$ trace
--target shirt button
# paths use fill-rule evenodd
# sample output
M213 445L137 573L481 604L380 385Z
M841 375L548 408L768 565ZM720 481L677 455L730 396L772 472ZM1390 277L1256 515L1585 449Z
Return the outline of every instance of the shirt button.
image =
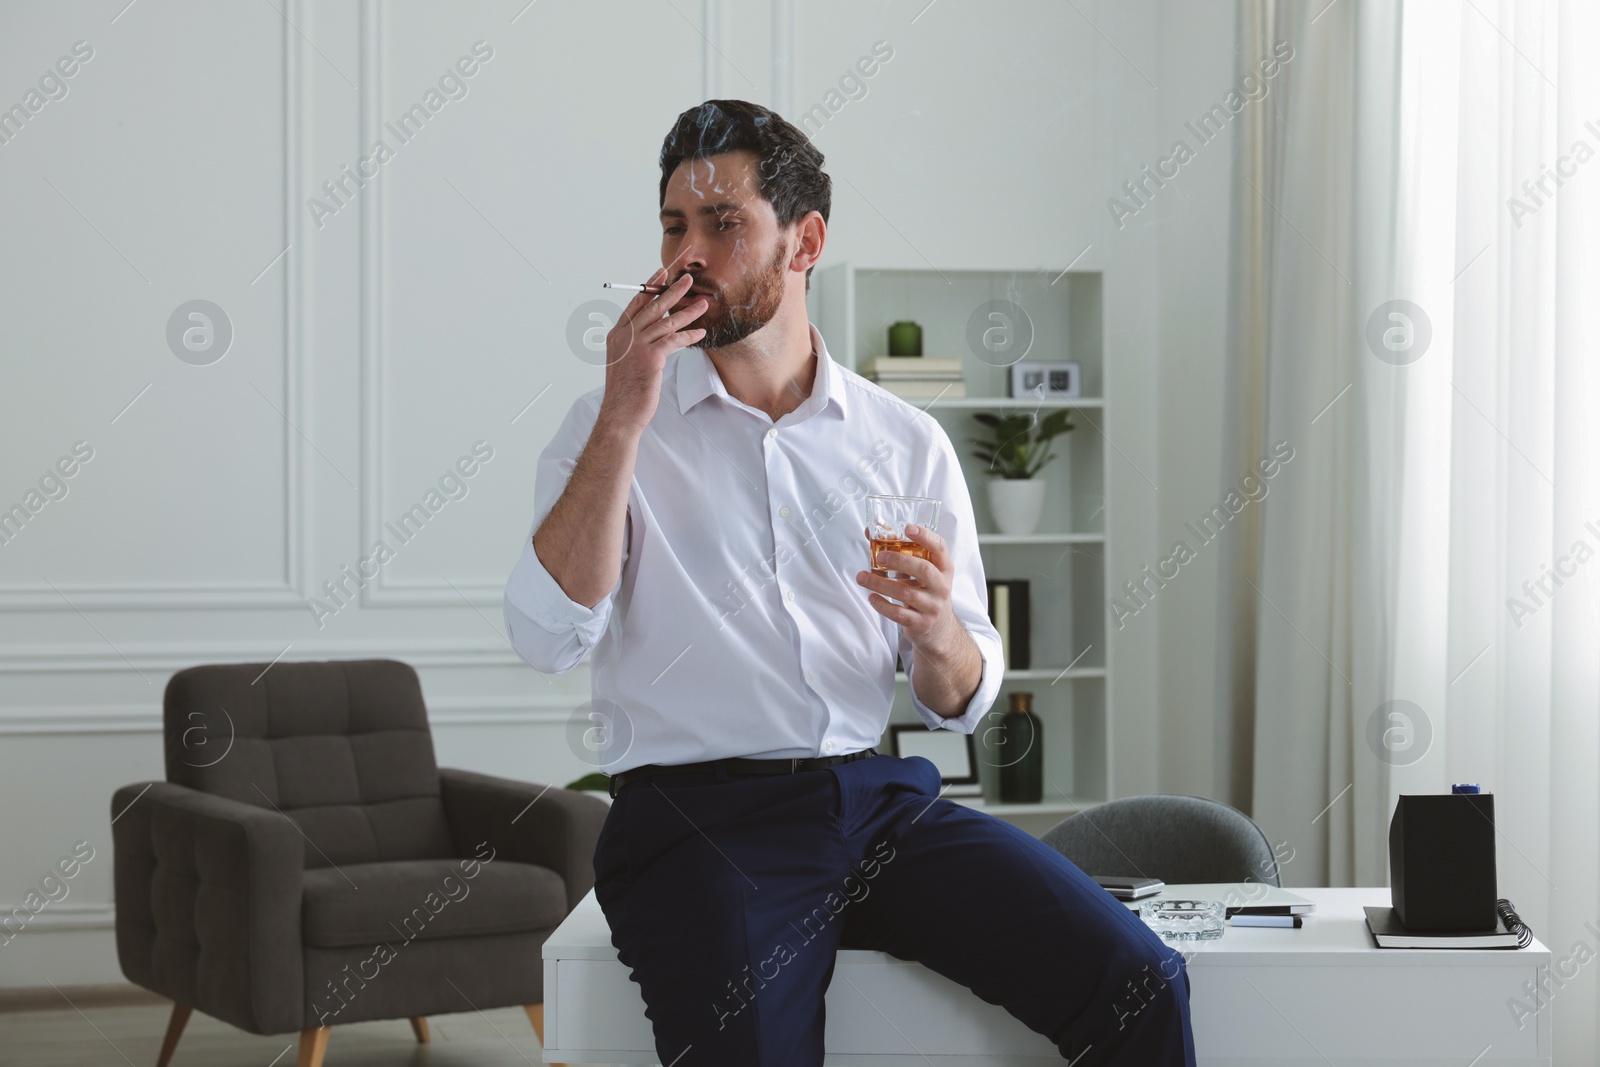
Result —
M787 599L791 602L795 600L796 596L795 592L793 590L789 590L786 594Z
M830 752L833 750L833 742L830 740L825 742L823 747L825 751Z
M767 437L770 439L775 438L778 432L775 427L768 430Z
M807 676L808 680L815 680L816 674L814 670L807 670Z
M786 506L782 506L784 507L780 507L779 512L780 517L788 517L790 513L790 509Z

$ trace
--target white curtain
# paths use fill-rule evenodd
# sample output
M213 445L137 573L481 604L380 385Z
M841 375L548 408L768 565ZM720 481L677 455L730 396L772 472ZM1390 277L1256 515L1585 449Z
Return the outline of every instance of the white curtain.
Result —
M1447 787L1450 780L1481 778L1496 794L1500 884L1556 956L1552 990L1557 1065L1596 1063L1596 962L1577 965L1600 947L1600 692L1600 107L1600 11L1592 0L1476 0L1463 6L1410 3L1404 20L1402 117L1411 134L1402 141L1400 279L1421 305L1436 309L1434 348L1412 366L1407 419L1432 428L1414 442L1405 477L1443 505L1435 515L1403 514L1400 525L1418 580L1413 613L1432 622L1433 638L1401 661L1405 676L1432 689L1444 710L1438 760L1419 765L1407 791Z
M1230 562L1219 622L1224 728L1217 739L1233 801L1296 851L1284 870L1285 884L1387 884L1386 827L1398 793L1447 792L1452 782L1476 781L1496 798L1499 885L1554 954L1554 973L1540 1001L1554 1013L1557 1065L1600 1063L1595 1021L1600 960L1600 61L1600 5L1591 0L1482 0L1292 5L1242 0L1245 60L1268 37L1292 40L1298 54L1257 126L1240 131L1234 240L1233 465L1242 468L1279 438L1297 449Z
M1236 140L1228 426L1233 433L1224 478L1233 483L1275 450L1293 449L1259 507L1244 509L1219 581L1217 757L1225 799L1256 817L1280 854L1285 885L1385 884L1388 768L1365 744L1367 721L1392 690L1394 557L1377 530L1400 496L1391 447L1403 390L1392 367L1365 350L1359 310L1388 299L1393 276L1398 74L1399 13L1396 4L1336 4L1320 11L1307 4L1242 0L1240 66L1256 68L1261 57L1293 48L1291 58Z

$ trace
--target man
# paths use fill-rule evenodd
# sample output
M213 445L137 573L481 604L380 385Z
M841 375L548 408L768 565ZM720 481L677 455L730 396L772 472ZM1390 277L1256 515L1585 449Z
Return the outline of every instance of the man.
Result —
M933 762L875 753L894 699L896 657L907 666L911 704L927 727L971 734L996 697L1004 673L1000 642L989 620L971 501L952 444L936 420L832 361L804 306L810 272L825 246L831 192L820 151L778 114L744 101L714 100L682 113L662 144L660 193L663 266L608 333L605 386L579 397L538 462L533 530L505 590L505 620L518 653L540 672L566 672L592 653L595 745L615 796L595 852L596 896L646 1005L663 1065L821 1065L824 1053L824 1000L838 947L871 948L920 962L1009 1010L1076 1064L1194 1064L1184 961L1061 854L1007 823L943 798ZM941 499L939 530L907 529L929 558L889 552L881 563L910 577L893 581L870 572L862 501L867 492Z

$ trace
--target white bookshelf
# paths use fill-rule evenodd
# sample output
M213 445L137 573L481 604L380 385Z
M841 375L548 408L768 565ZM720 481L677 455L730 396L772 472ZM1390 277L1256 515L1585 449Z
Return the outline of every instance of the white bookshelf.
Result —
M992 710L996 718L1009 707L1009 692L1028 689L1043 724L1045 791L1039 804L998 804L998 772L983 740L984 723L975 734L984 797L951 798L1039 832L1060 819L1110 797L1110 725L1113 659L1105 611L1108 454L1101 432L1105 405L1101 275L1098 271L875 268L847 262L816 270L810 298L812 315L834 359L850 369L887 352L887 326L905 318L922 324L924 355L961 357L967 396L907 400L939 420L960 456L973 504L987 578L1024 578L1030 581L1032 644L1030 669L1009 669ZM1084 412L1072 419L1077 429L1052 441L1056 457L1038 474L1048 482L1044 515L1037 532L1027 535L998 534L988 508L985 464L974 456L970 439L985 429L971 417L978 411L1054 410L1060 407ZM1006 397L1008 369L969 350L966 323L979 306L996 299L1007 299L1026 310L1035 332L1026 362L1076 361L1082 366L1082 398L1049 400ZM916 722L905 672L899 672L892 722Z

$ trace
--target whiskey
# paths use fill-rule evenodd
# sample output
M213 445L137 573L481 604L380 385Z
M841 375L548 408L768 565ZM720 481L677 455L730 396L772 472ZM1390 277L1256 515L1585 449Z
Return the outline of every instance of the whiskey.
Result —
M931 551L928 547L909 540L899 539L875 539L870 539L870 550L869 561L874 574L894 580L910 579L913 575L885 567L877 563L879 553L883 551L900 552L924 559L930 559Z
M931 559L931 550L909 538L904 531L911 523L930 531L936 529L941 501L931 498L869 494L866 498L864 534L869 542L869 566L875 575L897 581L913 580L915 575L877 563L881 552L900 552L926 560Z

